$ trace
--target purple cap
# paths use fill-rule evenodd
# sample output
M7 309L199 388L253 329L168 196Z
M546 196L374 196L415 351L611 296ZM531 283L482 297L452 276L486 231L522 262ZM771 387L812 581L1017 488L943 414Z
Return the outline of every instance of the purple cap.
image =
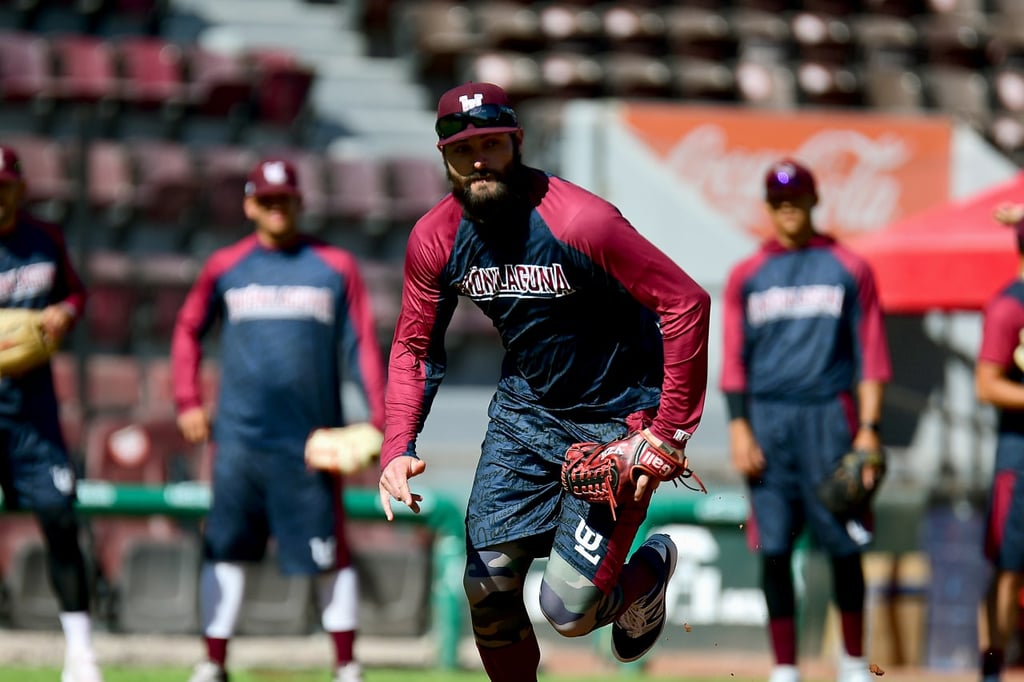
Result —
M290 195L300 197L301 193L298 183L297 173L294 166L290 161L279 158L268 158L260 161L249 174L245 187L245 195L257 197L267 195Z
M18 155L11 147L5 146L0 146L0 181L4 182L19 181L23 181L24 178L21 164Z
M772 164L765 176L765 197L767 201L789 199L804 196L811 196L817 198L816 185L813 174L803 165L792 159L786 158Z
M476 135L484 134L514 132L521 129L507 94L500 86L492 83L479 83L469 82L455 87L445 92L439 99L437 114L438 145L442 146L446 144ZM466 121L461 130L445 135L441 131L442 119L472 112L489 105L493 108L493 112L486 112L486 117L482 114L478 122Z

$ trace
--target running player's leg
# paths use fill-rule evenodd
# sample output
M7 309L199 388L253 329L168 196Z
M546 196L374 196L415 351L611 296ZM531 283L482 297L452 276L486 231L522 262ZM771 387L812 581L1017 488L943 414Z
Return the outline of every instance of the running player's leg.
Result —
M550 544L550 539L536 538L528 541L504 543L483 549L469 549L464 577L464 588L468 599L475 642L485 670L492 682L536 682L540 657L539 645L524 602L523 589L528 570L538 552Z

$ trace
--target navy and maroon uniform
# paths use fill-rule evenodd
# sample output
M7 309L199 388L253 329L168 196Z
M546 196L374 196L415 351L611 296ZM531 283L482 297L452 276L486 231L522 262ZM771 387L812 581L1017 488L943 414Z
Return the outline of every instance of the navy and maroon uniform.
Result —
M993 480L989 499L985 554L1000 571L1024 572L1024 491L1021 484L1024 479L1024 410L1001 409L999 413L997 440ZM985 307L982 341L977 360L990 362L1002 367L1008 380L1024 383L1024 374L1013 361L1013 353L1020 341L1020 331L1024 326L1024 281L1016 280L999 292Z
M46 509L72 506L74 499L74 478L60 426L51 366L45 363L18 377L0 379L0 459L5 463L0 469L0 482L3 488L7 508ZM0 237L0 307L42 309L57 302L67 306L76 320L82 315L87 293L70 261L63 235L58 227L19 213L14 231Z
M403 300L390 359L387 400L388 420L381 467L399 456L416 456L416 440L446 369L444 334L460 296L467 296L493 321L506 351L498 387L489 407L489 422L467 511L468 543L477 549L554 532L554 546L579 572L610 590L647 508L620 515L617 526L603 508L593 507L561 492L559 472L567 447L576 441L613 441L653 417L652 433L680 449L700 422L706 385L709 297L689 276L639 234L609 202L557 177L528 168L531 212L499 225L479 225L464 217L458 201L450 194L415 224L407 246Z
M808 524L821 546L836 557L859 552L858 540L851 538L844 525L819 502L814 490L851 446L858 424L853 391L859 381L886 381L892 376L884 326L872 272L863 260L825 235L815 235L804 248L788 249L773 240L732 268L724 294L724 354L721 387L724 392L746 394L751 428L767 463L761 477L750 481L753 522L747 526L750 545L769 555L787 553L804 525Z
M339 426L344 423L340 393L343 367L363 390L373 424L383 427L384 372L367 292L352 254L307 237L285 250L267 248L253 235L214 253L206 263L179 313L172 344L175 396L179 411L203 405L197 380L203 336L217 320L221 323L219 353L220 385L213 431L216 448L213 505L206 522L205 549L210 560L233 561L258 560L263 554L268 534L276 537L281 568L285 574L308 574L350 564L343 532L339 477L306 469L303 444L314 428Z

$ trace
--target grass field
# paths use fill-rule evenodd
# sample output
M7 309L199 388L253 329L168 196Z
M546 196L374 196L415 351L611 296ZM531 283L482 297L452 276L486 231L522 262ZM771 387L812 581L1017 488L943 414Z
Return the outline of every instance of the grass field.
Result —
M410 669L369 669L365 674L365 682L488 682L483 672ZM104 668L105 682L184 682L188 679L189 671L183 668L144 669L140 668ZM328 676L324 670L310 671L278 671L240 670L231 674L231 682L327 682ZM5 668L0 668L0 682L52 682L59 679L60 671L56 669L22 668ZM618 675L602 673L598 678L593 674L585 676L540 676L540 682L592 682L596 679L644 679L633 675ZM687 677L685 682L715 682L724 678L693 678Z

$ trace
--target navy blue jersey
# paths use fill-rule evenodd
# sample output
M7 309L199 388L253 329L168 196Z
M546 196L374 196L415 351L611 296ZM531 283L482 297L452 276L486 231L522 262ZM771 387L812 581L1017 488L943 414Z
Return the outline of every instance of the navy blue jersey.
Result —
M198 377L202 337L217 320L221 323L219 356L221 376L214 428L215 441L247 446L257 451L301 452L311 429L342 425L340 386L343 364L366 395L372 423L383 427L384 372L369 299L353 255L306 236L290 248L274 249L263 246L254 234L214 253L205 264L178 315L172 343L175 395L179 411L202 405Z
M1017 279L1010 283L995 295L985 307L982 340L978 355L978 360L994 363L1003 369L1004 375L1011 380L1024 383L1024 375L1013 360L1013 353L1020 341L1020 332L1024 327L1024 281ZM999 410L999 431L1024 434L1024 410Z
M592 422L620 418L638 410L658 407L651 432L676 447L682 447L700 421L706 385L709 295L665 255L643 238L610 203L564 180L530 168L532 208L527 218L488 228L465 218L458 202L450 194L416 223L407 244L402 306L391 352L387 400L388 422L381 465L402 454L415 455L415 439L446 370L444 334L460 295L469 298L492 320L506 349L498 390L565 419Z
M817 235L803 248L789 250L774 240L767 243L757 252L735 266L728 277L724 297L724 354L721 387L725 392L737 392L771 400L814 401L833 398L865 380L888 381L891 371L883 319L872 274L866 262L825 235Z
M50 305L60 303L66 306L75 319L79 318L85 306L86 291L70 260L63 236L59 228L24 214L19 214L12 232L0 236L0 307L14 308L43 309ZM57 407L50 364L44 364L17 378L3 378L0 382L0 415L13 417L18 416L31 420L35 418L55 421Z

